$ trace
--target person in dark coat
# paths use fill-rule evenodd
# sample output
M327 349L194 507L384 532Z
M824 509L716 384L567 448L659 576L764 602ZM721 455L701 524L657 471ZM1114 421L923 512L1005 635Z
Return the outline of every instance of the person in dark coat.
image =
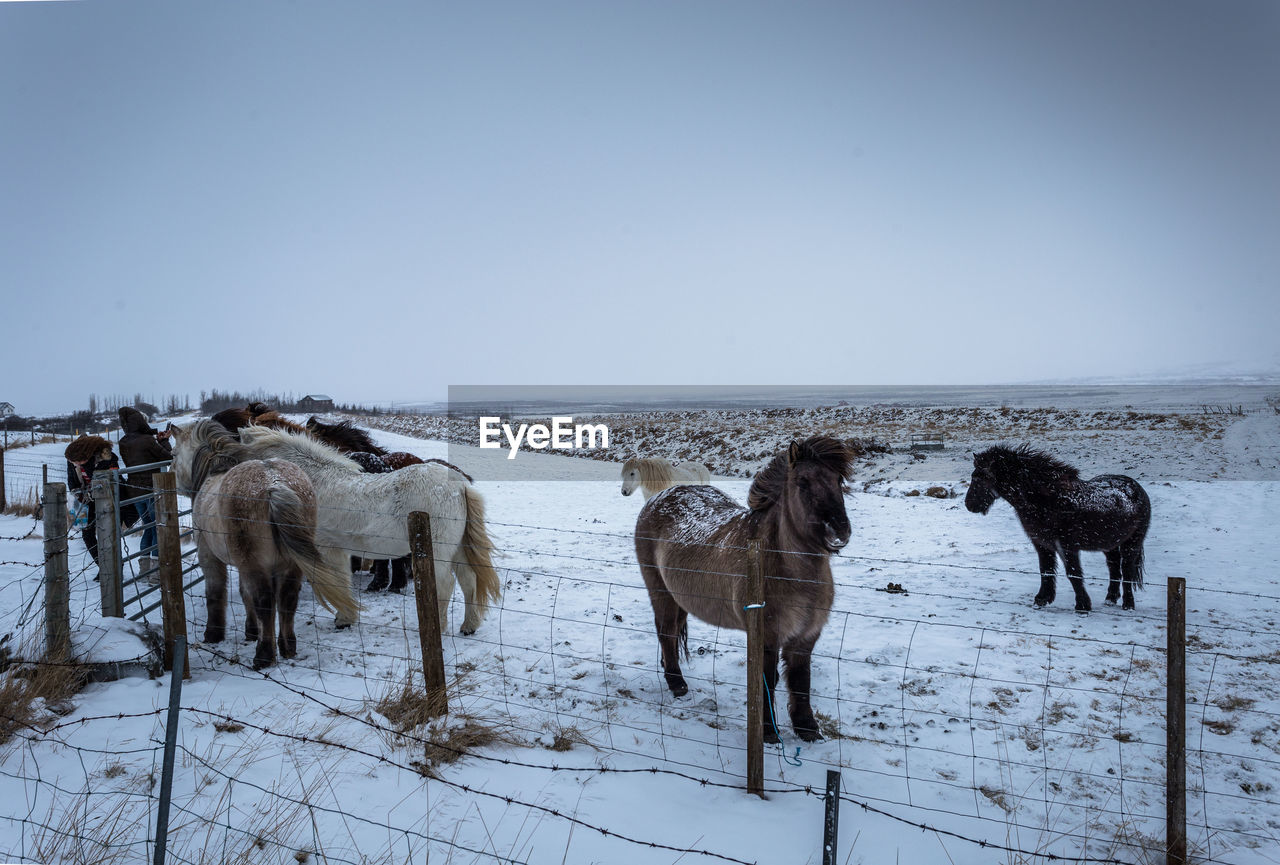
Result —
M87 523L82 532L82 538L94 563L98 564L99 554L96 533L96 509L91 490L92 479L96 471L116 469L119 464L109 441L97 435L84 435L71 442L64 451L68 464L68 490L81 503L87 505Z
M123 434L118 444L121 458L126 468L169 460L172 456L168 433L155 430L141 412L131 407L121 407L118 412ZM144 526L141 541L141 556L139 560L138 573L145 576L155 569L156 527L155 502L153 496L137 503L138 514ZM126 473L126 482L121 491L122 500L148 494L153 491L152 476L158 469Z

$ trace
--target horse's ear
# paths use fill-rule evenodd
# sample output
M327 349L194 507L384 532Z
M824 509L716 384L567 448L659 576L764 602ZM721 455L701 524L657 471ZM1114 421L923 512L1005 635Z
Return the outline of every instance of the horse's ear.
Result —
M800 459L800 446L797 441L793 440L790 444L788 451L788 461L789 465L793 465Z

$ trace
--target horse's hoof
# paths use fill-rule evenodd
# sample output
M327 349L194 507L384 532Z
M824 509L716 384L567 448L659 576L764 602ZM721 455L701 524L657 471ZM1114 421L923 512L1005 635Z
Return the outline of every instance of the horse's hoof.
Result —
M1124 602L1123 607L1124 610L1135 610L1135 604L1132 599L1129 599Z
M763 740L765 744L780 744L780 739L770 724L766 724L764 731Z
M1119 597L1113 597L1109 596L1105 598L1105 603L1109 605L1116 605L1119 601Z
M203 640L206 643L221 643L225 638L225 632L221 630L206 629L204 633Z
M476 631L475 627L469 629L464 626L460 630L460 634L464 636L472 636Z
M812 742L823 741L823 737L817 728L816 723L802 725L793 725L794 731L799 738L806 742Z
M1047 605L1052 602L1053 598L1044 598L1039 596L1035 596L1034 603L1036 607L1043 607Z
M674 698L684 697L689 691L687 684L682 680L675 682L667 682Z

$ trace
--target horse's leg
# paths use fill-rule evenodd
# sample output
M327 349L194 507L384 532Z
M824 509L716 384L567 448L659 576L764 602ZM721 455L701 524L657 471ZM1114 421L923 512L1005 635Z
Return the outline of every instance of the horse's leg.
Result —
M225 639L227 593L227 572L226 565L211 554L201 542L198 546L198 560L206 583L206 610L207 620L203 638L205 643L218 643Z
M1106 561L1109 573L1109 583L1105 603L1114 605L1120 600L1122 571L1120 550L1118 547L1114 549L1105 551Z
M641 565L641 570L648 588L661 655L661 661L667 685L676 698L688 693L688 686L682 675L679 663L679 652L682 632L687 643L687 614L678 604L665 586L657 569L650 565Z
M253 665L256 671L272 665L275 661L276 611L274 582L270 574L256 569L252 571L242 569L240 574L242 594L250 611L246 618L252 620L256 620L257 644Z
M464 556L460 555L458 560L454 564L456 581L464 596L465 612L464 621L459 631L464 635L473 635L482 622L484 613L477 601L477 578L475 572L466 561ZM452 594L452 584L448 590Z
M1085 588L1079 549L1063 549L1064 568L1075 594L1076 599L1075 606L1076 612L1091 612L1091 600Z
M780 741L776 728L776 713L775 709L777 685L779 677L778 670L779 649L777 645L768 643L766 638L766 644L763 648L763 671L765 678L765 691L762 709L762 721L765 743L773 744Z
M1034 599L1035 606L1044 606L1053 602L1056 595L1056 558L1054 549L1050 546L1037 542L1033 542L1038 555L1041 578L1041 589Z
M294 658L298 649L294 624L299 597L300 588L303 576L299 568L293 567L285 570L276 588L276 603L279 620L277 644L282 658Z
M394 559L390 561L391 575L389 590L396 593L401 593L407 584L410 558L406 556Z
M818 730L817 722L812 711L810 697L811 673L811 654L818 635L804 637L793 640L782 647L781 656L786 669L786 675L789 694L788 709L794 731L803 741L816 741L822 738Z
M350 563L352 574L358 573L361 569L362 562L360 557L354 556L350 556Z
M258 641L260 629L255 610L256 610L255 601L250 587L252 578L249 572L242 569L239 575L239 591L245 610L245 625L244 630L246 643Z
M1126 540L1120 547L1123 593L1123 609L1128 610L1135 609L1134 590L1135 585L1141 586L1142 582L1143 545L1145 538L1145 529L1139 537Z
M389 581L389 562L385 559L379 559L374 561L371 567L371 571L373 578L366 587L365 591L373 592L380 591L388 587Z

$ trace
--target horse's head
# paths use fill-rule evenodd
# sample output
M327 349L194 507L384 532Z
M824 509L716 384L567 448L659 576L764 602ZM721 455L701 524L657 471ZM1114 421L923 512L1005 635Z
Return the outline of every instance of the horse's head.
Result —
M192 428L195 424L180 426L170 423L165 431L170 433L172 457L172 467L179 490L188 495L192 494L191 486L192 474L191 470L194 452L192 444Z
M846 545L851 535L851 528L844 502L845 484L851 473L852 454L843 441L826 436L813 436L801 442L792 441L786 453L777 455L756 477L748 496L748 506L758 513L781 504L784 519L799 537L815 550L836 553Z
M239 461L236 438L219 423L211 420L202 420L183 426L169 425L172 441L172 467L179 490L189 496L194 496L209 475L224 473Z
M639 467L634 460L628 460L623 466L621 472L622 483L621 490L622 495L629 496L637 489L641 482Z
M997 455L993 447L973 456L974 467L964 505L970 512L986 514L1000 495L997 489L996 471L997 467Z

